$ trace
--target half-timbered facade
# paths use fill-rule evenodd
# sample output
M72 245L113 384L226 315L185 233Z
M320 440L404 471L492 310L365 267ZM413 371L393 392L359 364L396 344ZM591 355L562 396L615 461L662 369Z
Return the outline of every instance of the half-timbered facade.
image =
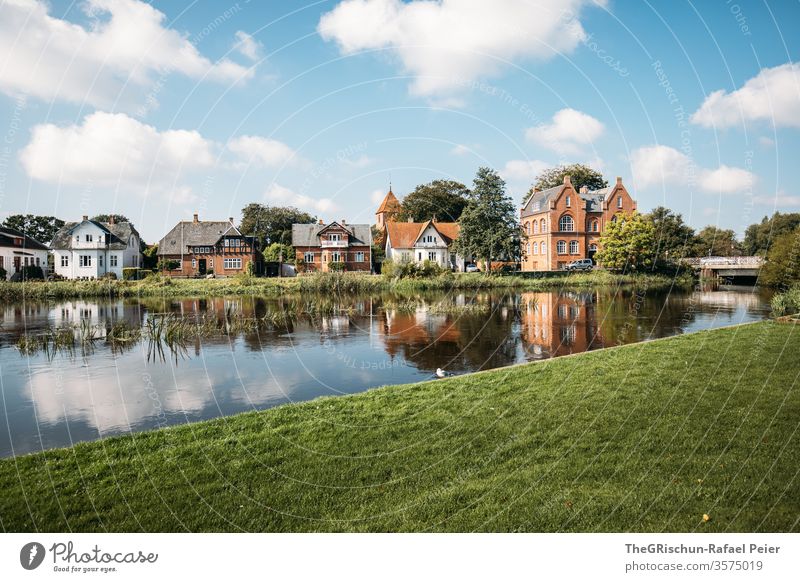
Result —
M371 272L371 256L372 234L370 225L362 224L351 225L343 221L326 224L321 221L316 224L292 224L292 244L295 250L295 260L300 272L325 272L338 270Z

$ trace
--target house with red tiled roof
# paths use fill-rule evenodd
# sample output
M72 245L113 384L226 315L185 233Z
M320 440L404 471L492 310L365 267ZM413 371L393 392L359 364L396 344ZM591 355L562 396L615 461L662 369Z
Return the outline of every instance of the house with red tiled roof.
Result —
M452 250L452 243L457 239L459 231L459 224L450 222L439 222L434 219L422 223L389 221L385 223L386 234L385 245L385 258L398 263L416 262L421 263L427 260L456 271L464 271L466 260Z

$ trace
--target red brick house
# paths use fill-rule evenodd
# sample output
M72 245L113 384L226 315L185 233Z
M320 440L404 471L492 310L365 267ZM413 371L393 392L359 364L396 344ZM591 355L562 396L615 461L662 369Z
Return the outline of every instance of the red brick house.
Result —
M371 272L371 255L372 235L370 225L359 224L350 225L343 220L325 225L321 220L318 224L292 224L292 244L295 250L295 257L298 271L313 272L326 272L334 270L340 265L342 270Z
M227 277L242 273L250 272L257 274L261 274L263 262L260 248L254 237L243 235L235 226L232 217L225 221L199 221L198 214L194 214L192 221L181 221L160 241L157 255L160 263L170 261L176 264L174 269L163 270L163 273L174 277L186 277L203 276L212 273L216 276Z
M636 211L636 204L618 176L614 185L591 192L585 187L579 192L573 187L569 176L565 176L563 184L541 191L535 191L520 211L520 219L522 230L521 243L522 271L548 271L561 269L570 262L584 258L592 258L599 247L600 239L606 224L617 219L618 214Z

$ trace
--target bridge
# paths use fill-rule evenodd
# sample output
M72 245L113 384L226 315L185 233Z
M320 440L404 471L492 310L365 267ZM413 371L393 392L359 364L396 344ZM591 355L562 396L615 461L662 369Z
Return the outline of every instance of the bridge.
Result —
M743 277L754 278L758 277L759 272L765 261L763 257L755 256L740 256L736 257L709 257L687 258L682 259L683 263L690 266L696 270L699 270L702 278L730 278Z

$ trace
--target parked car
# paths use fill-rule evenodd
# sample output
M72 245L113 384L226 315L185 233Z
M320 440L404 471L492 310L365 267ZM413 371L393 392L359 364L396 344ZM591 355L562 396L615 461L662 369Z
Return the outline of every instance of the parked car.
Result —
M566 271L587 271L592 270L594 266L592 259L581 259L571 262L564 267Z
M469 273L480 272L479 268L476 264L472 263L473 264L467 264L465 267L465 272Z

